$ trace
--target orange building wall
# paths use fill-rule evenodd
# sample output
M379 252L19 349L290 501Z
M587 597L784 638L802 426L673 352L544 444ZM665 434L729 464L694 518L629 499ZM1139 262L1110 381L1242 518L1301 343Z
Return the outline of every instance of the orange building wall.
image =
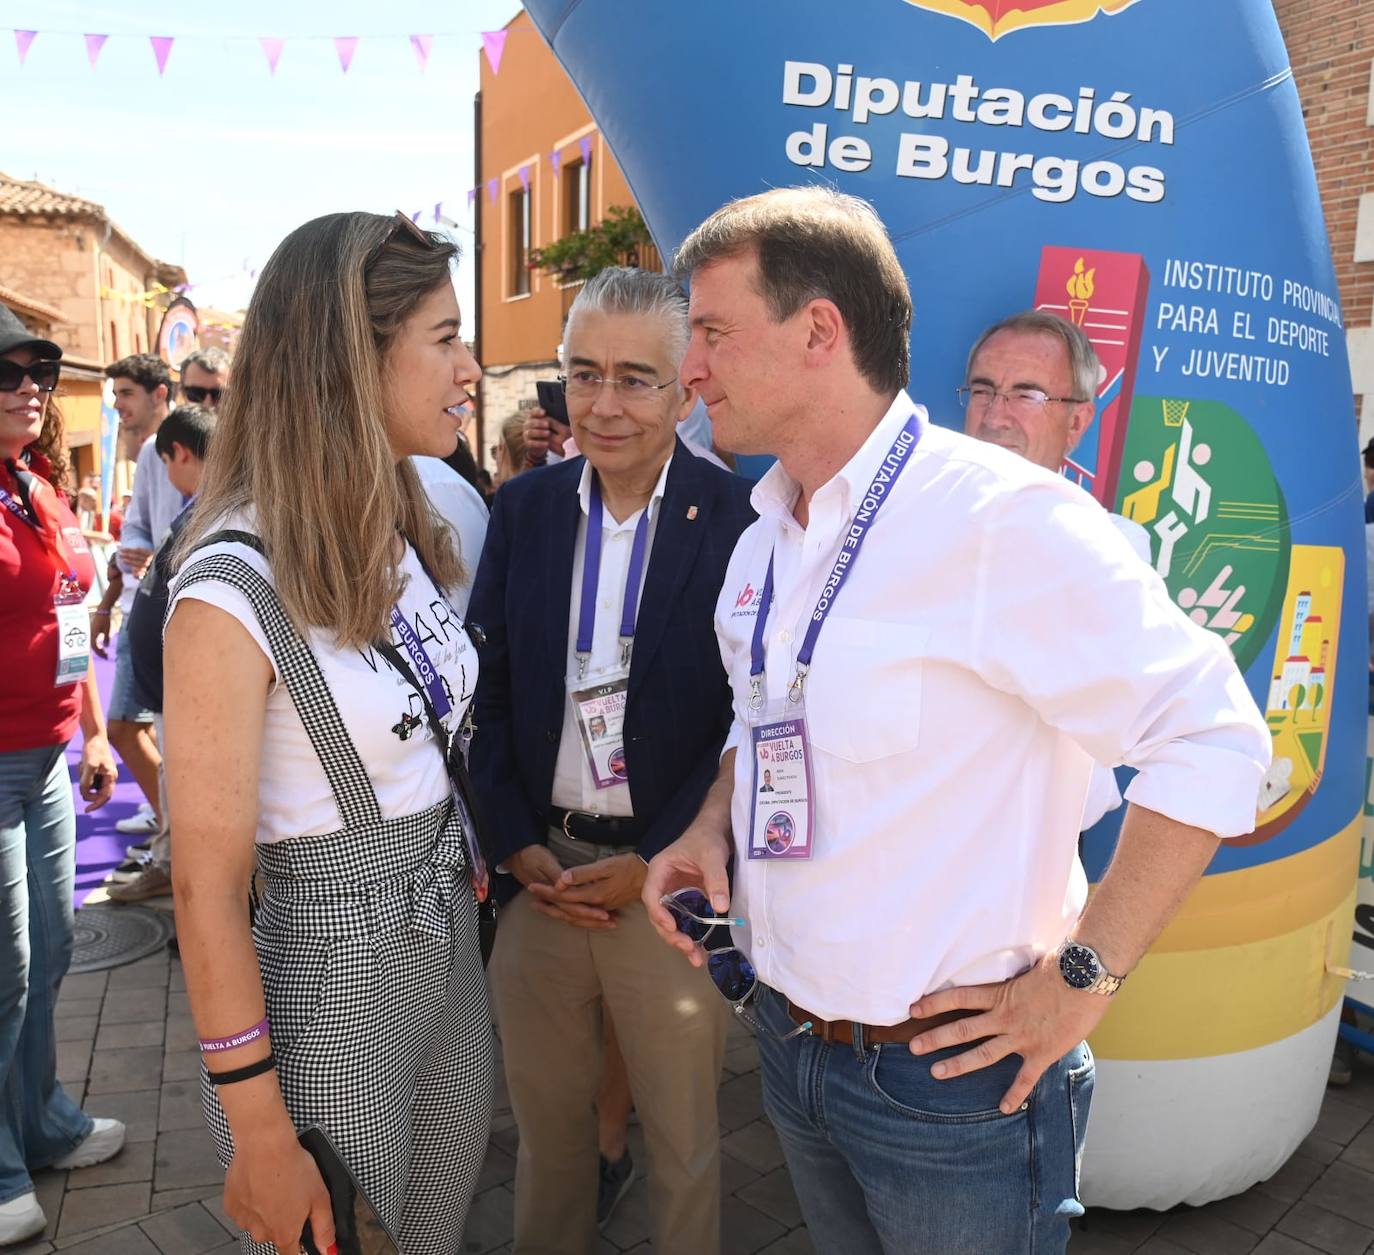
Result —
M529 165L532 200L531 248L539 248L562 236L566 209L562 202L561 177L554 176L549 155L557 147L565 162L580 159L579 139L590 134L593 140L591 170L591 222L599 222L610 205L633 206L630 190L575 88L536 30L524 10L510 22L499 74L493 74L485 54L479 53L481 76L481 228L482 305L480 323L484 367L553 361L560 342L563 316L575 293L539 271L531 272L529 296L511 296L510 192L521 188L519 168ZM486 189L491 178L498 179L499 191L494 204ZM494 432L501 418L488 409L487 432Z

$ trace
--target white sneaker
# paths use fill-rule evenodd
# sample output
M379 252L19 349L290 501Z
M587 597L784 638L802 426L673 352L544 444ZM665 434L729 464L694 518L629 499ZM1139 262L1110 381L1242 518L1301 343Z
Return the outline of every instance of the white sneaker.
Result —
M0 1205L0 1246L11 1245L40 1234L46 1226L46 1219L34 1192L31 1191Z
M133 816L116 822L115 827L119 833L127 835L156 835L160 829L160 824L152 807L145 801Z
M121 1121L96 1117L91 1133L68 1154L54 1161L51 1165L52 1169L63 1170L77 1169L96 1165L114 1157L123 1148L126 1137L126 1127Z

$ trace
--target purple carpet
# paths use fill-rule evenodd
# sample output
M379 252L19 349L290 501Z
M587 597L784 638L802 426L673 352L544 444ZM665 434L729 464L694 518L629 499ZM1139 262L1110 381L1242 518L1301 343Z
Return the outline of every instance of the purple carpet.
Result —
M79 908L90 892L101 885L107 873L123 860L126 847L142 838L125 836L116 832L115 823L134 814L144 797L125 766L119 763L120 773L111 801L93 814L85 814L80 797L76 793L77 821L76 872L73 903ZM108 704L114 676L113 653L110 660L94 659L103 705ZM67 748L67 758L74 791L79 783L79 763L83 738L79 731Z

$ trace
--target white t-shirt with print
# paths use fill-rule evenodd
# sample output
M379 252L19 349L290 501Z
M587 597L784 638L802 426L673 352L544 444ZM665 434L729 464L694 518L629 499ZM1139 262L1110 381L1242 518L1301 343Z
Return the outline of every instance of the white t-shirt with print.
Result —
M330 631L310 629L306 636L346 730L369 775L384 820L414 814L446 798L451 789L447 771L425 719L423 703L413 687L374 649L340 648ZM323 770L275 664L268 640L246 595L232 585L208 578L184 587L184 576L200 558L222 553L235 555L271 582L267 559L243 544L223 543L200 548L171 584L168 623L181 602L189 598L216 606L242 624L272 665L274 679L267 700L259 779L257 842L270 843L296 836L321 835L337 832L344 825ZM407 581L399 606L443 680L453 708L443 723L456 732L472 699L478 672L477 656L457 611L429 580L412 548L407 544L403 566ZM254 531L250 516L244 514L225 523L224 529ZM396 729L406 714L421 721L404 740ZM393 628L392 639L403 657L409 658Z

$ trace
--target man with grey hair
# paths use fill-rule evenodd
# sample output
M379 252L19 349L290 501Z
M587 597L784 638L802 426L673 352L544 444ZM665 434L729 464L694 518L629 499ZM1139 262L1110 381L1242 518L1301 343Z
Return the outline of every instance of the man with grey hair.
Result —
M759 519L739 540L716 609L717 637L734 696L735 725L700 816L650 865L642 897L660 936L709 974L757 1033L766 1110L779 1134L811 1240L822 1255L877 1251L1048 1255L1067 1246L1094 1067L1084 1040L1225 838L1251 831L1271 738L1224 643L1188 619L1080 489L1003 450L931 424L906 393L911 294L889 237L870 204L822 187L779 189L724 206L686 238L676 264L690 278L692 339L680 376L706 400L718 442L737 453L774 453L779 460L752 492ZM1115 859L1090 903L1076 841L1094 759L1138 768ZM737 950L704 954L697 921L712 911L730 918ZM685 913L682 895L696 889L710 904Z
M498 894L508 899L488 971L519 1142L515 1188L515 1251L581 1255L595 1244L598 1167L596 1096L602 1068L602 1005L611 1013L649 1152L649 1197L655 1251L713 1255L720 1243L720 1160L716 1096L728 1014L708 979L657 944L640 898L648 860L681 835L714 779L731 717L730 692L710 623L733 545L752 518L747 483L691 455L675 434L696 400L677 370L688 340L686 295L671 277L617 266L590 279L576 297L565 332L565 400L580 456L512 478L497 493L468 612L487 634L476 695L472 771L496 839Z
M1006 448L1057 474L1094 419L1100 364L1089 340L1078 327L1049 313L1030 309L1013 315L983 330L969 354L964 387L958 391L966 413L964 429L968 435Z

